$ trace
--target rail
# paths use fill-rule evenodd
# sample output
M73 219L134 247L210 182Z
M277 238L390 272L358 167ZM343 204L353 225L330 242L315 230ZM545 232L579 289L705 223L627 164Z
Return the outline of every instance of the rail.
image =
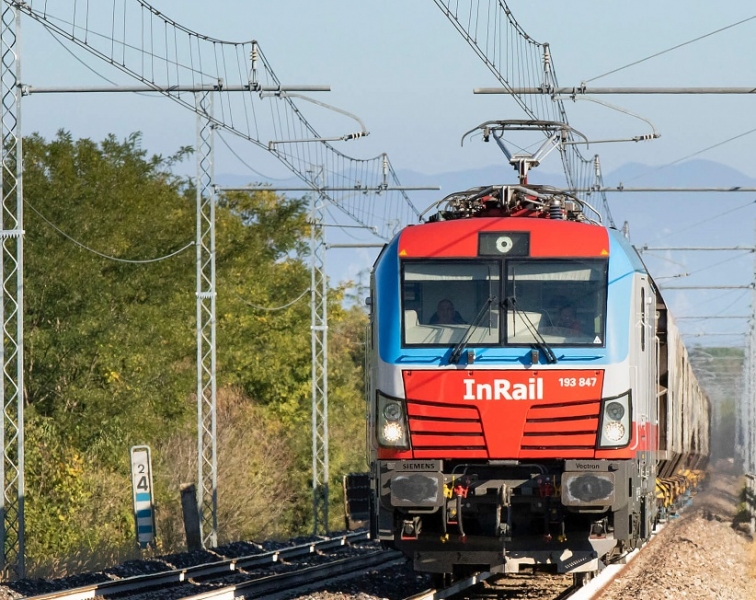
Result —
M397 551L379 550L367 555L342 559L298 570L293 572L273 575L189 596L184 596L180 600L223 600L237 598L251 599L264 596L268 600L275 600L279 598L290 597L294 594L302 594L320 587L325 580L329 582L352 577L362 574L369 570L385 568L407 562L404 555Z
M494 576L496 574L486 571L474 575L465 579L461 580L446 588L438 590L432 589L408 597L403 600L443 600L451 597L455 595L460 594L466 590Z
M211 577L218 577L246 569L271 565L281 560L301 557L363 541L369 541L370 535L366 532L356 532L341 536L288 547L253 555L222 560L210 563L156 573L136 576L32 596L28 600L83 600L106 596L111 596L146 591L183 583L193 579Z

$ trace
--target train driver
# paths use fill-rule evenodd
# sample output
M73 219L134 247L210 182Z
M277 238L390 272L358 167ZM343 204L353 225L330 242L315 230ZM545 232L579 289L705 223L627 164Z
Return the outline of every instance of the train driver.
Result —
M438 324L464 324L465 322L458 311L456 311L451 300L444 298L438 302L436 314L435 312L429 320L429 324L433 325Z
M566 329L577 334L582 333L581 329L581 325L577 317L576 311L574 306L570 304L566 304L559 309L555 326Z

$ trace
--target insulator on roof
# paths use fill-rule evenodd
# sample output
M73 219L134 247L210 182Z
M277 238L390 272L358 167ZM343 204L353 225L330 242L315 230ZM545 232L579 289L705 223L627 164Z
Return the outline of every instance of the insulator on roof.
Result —
M551 219L562 220L566 218L563 200L559 197L555 197L550 200L549 206L549 215Z

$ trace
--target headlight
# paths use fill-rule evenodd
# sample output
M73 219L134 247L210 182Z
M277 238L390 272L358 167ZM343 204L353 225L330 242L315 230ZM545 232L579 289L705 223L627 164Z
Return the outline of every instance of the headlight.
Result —
M388 422L384 424L382 431L382 436L384 441L393 444L402 440L404 433L403 427L399 423L393 422Z
M630 443L632 418L631 420L631 398L629 390L626 394L615 398L603 399L598 440L598 448L617 448L626 446Z
M620 423L616 421L611 421L605 425L603 433L606 439L615 443L621 441L625 436L625 427Z
M388 401L390 402L387 402L383 411L383 414L386 419L390 421L396 421L400 419L403 415L401 405L397 402Z
M611 419L615 421L620 421L625 414L625 410L622 404L616 401L612 401L607 404L606 409L606 415Z
M405 407L403 400L388 397L377 391L377 436L379 445L384 447L398 449L409 449L409 439Z

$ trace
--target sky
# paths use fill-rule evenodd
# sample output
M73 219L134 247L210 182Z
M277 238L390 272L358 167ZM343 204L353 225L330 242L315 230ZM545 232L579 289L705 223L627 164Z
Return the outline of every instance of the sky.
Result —
M186 28L231 42L256 39L283 84L331 85L331 91L316 98L358 116L371 133L366 139L342 143L338 149L359 159L387 152L396 170L435 175L502 164L494 145L470 142L460 146L461 135L485 120L526 117L509 97L473 95L473 88L499 86L494 78L432 0L226 0L214 3L197 0L155 0L151 5ZM524 2L511 0L508 4L519 24L535 41L549 42L560 85L637 86L749 86L756 80L756 63L751 59L756 37L756 18L608 76L600 75L756 15L752 1L736 0L718 4L680 0L623 2L598 0ZM586 154L599 153L605 176L635 163L657 168L693 157L718 162L756 180L756 116L754 96L622 96L597 96L651 122L662 138L651 142L592 145ZM61 127L76 136L101 140L110 132L121 138L141 130L145 150L169 156L181 146L196 144L195 114L160 96L80 94L75 95L32 95L22 101L22 133L38 132L49 139ZM123 84L135 83L111 67L74 46L61 46L40 24L23 17L21 55L23 83L35 86L100 86L106 82L91 71ZM591 139L624 138L649 132L648 122L590 101L565 101L570 123ZM244 163L216 142L215 173L256 176L248 171L249 164L272 179L289 177L285 168L250 143L225 137ZM691 227L703 246L716 246L727 235L728 219L710 225L681 208L679 227ZM352 251L348 259L334 249L327 259L337 278L353 277L371 265L375 250ZM322 135L340 135L354 130L354 121L307 105L303 109ZM675 262L701 265L705 258L668 254L656 267L659 276L672 277ZM670 241L675 225L659 222L657 233L648 225L637 243ZM754 194L728 195L711 213L726 212L753 199ZM618 202L632 203L646 216L654 207L648 200L611 200L621 213L636 215ZM756 211L749 209L732 211L732 223L754 222ZM555 153L540 168L548 174L562 172ZM692 308L693 293L675 301L681 309ZM741 294L733 310L748 310L747 294ZM736 268L752 272L751 258ZM194 173L194 164L186 164L187 173ZM644 185L642 176L631 185Z
M154 0L153 6L189 29L228 41L257 40L283 83L331 85L332 91L317 98L361 117L372 135L343 149L351 155L368 157L387 151L396 167L432 174L496 163L498 157L485 147L459 144L462 134L487 119L524 117L510 99L473 95L473 88L498 85L432 0L324 0L227 0L213 4L196 0ZM742 0L717 5L677 0L626 3L599 1L560 2L548 0L535 3L513 0L508 4L521 26L537 41L550 43L560 85L571 86L706 33L756 15L752 3ZM605 172L631 161L659 165L756 127L756 118L750 115L752 97L606 96L599 99L618 104L652 121L663 137L652 143L603 145L599 150ZM62 103L61 97L31 96L24 110L24 130L52 134L62 125L76 134L97 138L109 132L125 135L135 130L144 132L145 147L167 153L181 145L194 143L194 119L162 98L80 96L65 98L65 105L92 106L92 111L51 110ZM749 58L756 28L755 20L590 83L605 86L746 86L755 79L756 63ZM100 85L104 83L62 50L39 24L24 18L21 79L32 85ZM586 101L566 103L572 125L593 139L634 135L649 131L645 123ZM750 150L756 134L706 153L706 158L731 165L749 175L756 176ZM104 75L113 78L115 70L76 49L76 53ZM551 163L544 167L559 172L559 164Z

